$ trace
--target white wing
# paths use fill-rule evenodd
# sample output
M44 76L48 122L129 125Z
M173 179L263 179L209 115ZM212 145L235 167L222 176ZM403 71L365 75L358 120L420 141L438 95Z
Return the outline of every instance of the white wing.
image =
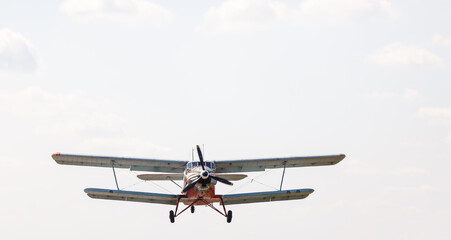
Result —
M233 194L223 195L223 200L225 205L238 204L254 203L261 202L284 201L289 200L304 199L315 190L311 189L295 189L293 190L274 191L266 192L257 192L251 193Z
M282 168L285 166L288 168L296 167L319 166L332 165L336 164L345 158L344 153L339 155L314 156L302 157L271 158L259 159L236 160L222 161L216 161L216 173L242 172L265 171L265 169L276 168Z
M116 190L102 189L92 188L88 188L84 190L89 197L97 199L115 200L126 201L153 203L172 205L174 205L177 203L178 195L172 194L164 194L156 193L140 192L128 191Z
M144 171L159 172L178 173L182 173L185 169L187 161L166 160L154 159L130 158L99 156L76 155L68 154L56 153L51 156L56 162L60 164L71 165L86 166L105 167L112 167L114 163L114 168L128 168L133 171Z

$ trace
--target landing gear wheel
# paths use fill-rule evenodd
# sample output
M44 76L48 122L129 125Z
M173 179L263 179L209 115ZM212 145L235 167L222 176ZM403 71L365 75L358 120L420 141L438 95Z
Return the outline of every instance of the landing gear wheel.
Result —
M175 221L174 211L172 210L170 210L169 214L170 222L172 223L176 222Z
M230 209L227 214L227 223L230 223L232 220L232 212Z
M193 206L191 206L191 213L194 213L195 211L195 207Z

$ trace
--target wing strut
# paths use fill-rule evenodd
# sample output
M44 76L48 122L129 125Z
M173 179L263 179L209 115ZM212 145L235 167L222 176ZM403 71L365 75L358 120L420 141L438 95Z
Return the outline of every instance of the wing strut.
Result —
M283 164L284 165L282 177L280 187L280 192L282 190L282 186L284 178L284 177L286 166L287 161L284 161Z
M168 179L180 188L183 189L182 187L173 180L172 179Z
M115 181L117 188L117 190L120 190L118 186L118 183L115 171L114 164L114 160L112 160L112 168Z

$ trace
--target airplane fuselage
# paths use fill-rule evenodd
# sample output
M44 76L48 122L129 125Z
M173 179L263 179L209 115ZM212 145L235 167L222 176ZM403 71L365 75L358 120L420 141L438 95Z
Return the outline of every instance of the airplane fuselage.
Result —
M200 162L190 162L188 163L184 172L183 185L183 189L197 180L194 186L185 193L186 197L187 197L186 201L181 201L189 205L192 201L192 199L196 199L201 198L206 200L206 202L202 201L198 201L195 205L205 205L212 202L219 202L219 199L215 195L215 186L217 182L216 180L209 177L210 176L215 176L215 172L216 168L214 162L205 161L205 170L202 169Z

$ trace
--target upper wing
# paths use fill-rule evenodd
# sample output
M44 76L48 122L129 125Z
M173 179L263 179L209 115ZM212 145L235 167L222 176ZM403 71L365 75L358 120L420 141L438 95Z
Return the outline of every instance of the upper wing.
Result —
M149 171L158 172L181 173L184 171L187 161L166 160L152 159L130 158L115 157L97 156L75 155L56 153L51 156L56 162L60 164L73 165L85 166L106 167L111 167L114 165L115 168L128 168L134 171Z
M333 165L339 162L345 158L344 153L339 155L314 156L304 157L298 157L276 158L257 159L239 160L217 161L215 162L216 166L216 173L242 172L265 171L265 169L274 168L283 168L285 164L286 168L295 167L318 166Z
M283 201L287 200L304 199L315 190L311 189L295 189L293 190L274 191L266 192L257 192L251 193L235 194L223 195L223 200L225 205L238 204L253 203L260 202Z
M88 188L84 190L89 197L99 199L114 200L129 201L140 202L155 203L173 205L177 204L178 195L172 194L149 193L145 192L138 192L117 190L101 189L92 188Z

